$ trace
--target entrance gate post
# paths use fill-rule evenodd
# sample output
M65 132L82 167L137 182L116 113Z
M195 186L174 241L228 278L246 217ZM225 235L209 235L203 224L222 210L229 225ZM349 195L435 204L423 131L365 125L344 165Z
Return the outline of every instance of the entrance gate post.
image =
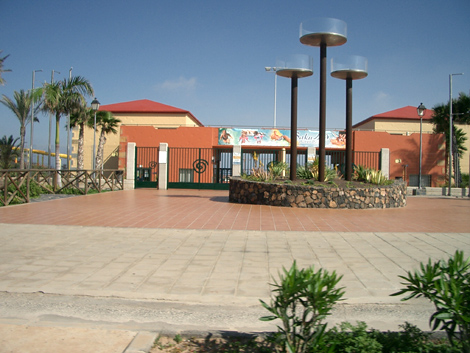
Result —
M232 162L232 176L237 177L241 175L241 158L242 150L241 146L237 145L233 145Z
M124 190L128 190L136 188L135 187L135 169L136 147L136 143L131 142L127 144L126 161L126 176L124 182Z
M158 161L159 165L158 172L158 188L161 190L167 190L168 188L168 144L166 143L160 143L159 148L159 154Z

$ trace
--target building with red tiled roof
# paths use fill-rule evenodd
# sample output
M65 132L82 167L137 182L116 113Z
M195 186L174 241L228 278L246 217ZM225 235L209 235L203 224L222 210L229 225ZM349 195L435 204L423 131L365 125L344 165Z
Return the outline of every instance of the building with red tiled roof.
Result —
M379 134L357 137L357 142L361 141L361 147L356 145L356 148L365 148L366 144L370 148L380 145L389 148L393 151L390 163L392 171L395 163L396 171L401 168L398 164L402 166L408 165L408 174L416 176L417 172L416 165L418 165L420 118L417 113L417 107L410 106L406 106L401 108L374 115L354 125L352 129L358 132L363 131L386 133L389 135L402 135L403 139L398 143L392 137L386 138ZM435 112L431 109L427 109L422 119L423 145L423 175L432 175L433 186L443 185L446 181L448 158L440 152L445 151L445 139L442 135L437 141L433 130L432 117ZM468 151L461 157L460 164L462 173L469 173L469 162L470 140L466 142ZM470 137L470 125L455 124L460 128ZM389 141L387 146L384 145Z
M412 106L406 106L401 108L374 115L352 126L354 130L358 130L388 132L394 134L409 134L420 131L420 118L417 113L417 108ZM422 119L423 123L423 132L432 134L433 128L431 121L434 111L431 109L427 109Z
M106 136L107 139L104 150L104 169L118 169L118 161L119 147L121 139L121 127L126 126L144 126L155 130L160 129L175 129L179 127L202 127L204 126L190 111L146 99L105 105L101 105L99 111L108 111L121 121L118 128L118 134L114 135L110 134ZM85 148L84 153L85 169L92 169L93 143L93 129L86 129L84 143ZM78 128L73 129L72 150L72 167L76 167L76 162L78 143ZM96 141L96 145L98 144L99 132L97 130Z

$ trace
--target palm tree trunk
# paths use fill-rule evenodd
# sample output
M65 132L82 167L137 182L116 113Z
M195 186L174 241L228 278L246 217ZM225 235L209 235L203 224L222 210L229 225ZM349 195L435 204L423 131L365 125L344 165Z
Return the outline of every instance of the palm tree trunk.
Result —
M60 149L60 140L59 135L60 127L59 122L60 124L60 115L56 115L56 126L55 147L55 161L56 169L57 171L55 175L56 175L55 181L54 183L55 189L61 187L61 181L60 174L57 172L61 170Z
M77 166L78 170L83 170L84 168L84 123L80 123L82 124L79 124L79 137L78 141L77 160Z
M102 168L103 159L104 149L104 144L106 143L106 139L103 129L100 134L98 149L96 157L96 163L95 161L96 167L97 171L98 170Z
M20 164L19 168L22 169L24 169L25 168L24 157L25 139L26 129L24 125L23 124L20 128L20 140L21 138L20 145Z

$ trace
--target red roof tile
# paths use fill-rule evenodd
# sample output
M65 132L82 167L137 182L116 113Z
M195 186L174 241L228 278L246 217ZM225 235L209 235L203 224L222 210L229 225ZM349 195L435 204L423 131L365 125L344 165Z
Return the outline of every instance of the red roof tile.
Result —
M113 113L145 113L149 114L154 113L171 113L188 114L190 118L196 122L200 126L204 125L196 118L195 118L191 112L178 108L160 103L146 99L142 100L138 100L126 102L105 105L101 105L99 109L105 111L109 111Z

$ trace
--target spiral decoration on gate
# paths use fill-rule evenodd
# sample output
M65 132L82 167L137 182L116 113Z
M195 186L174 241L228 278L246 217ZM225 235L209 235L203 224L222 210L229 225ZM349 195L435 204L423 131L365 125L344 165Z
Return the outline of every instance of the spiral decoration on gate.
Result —
M201 174L205 172L207 167L209 163L206 160L202 159L198 159L193 162L193 169L196 173Z

